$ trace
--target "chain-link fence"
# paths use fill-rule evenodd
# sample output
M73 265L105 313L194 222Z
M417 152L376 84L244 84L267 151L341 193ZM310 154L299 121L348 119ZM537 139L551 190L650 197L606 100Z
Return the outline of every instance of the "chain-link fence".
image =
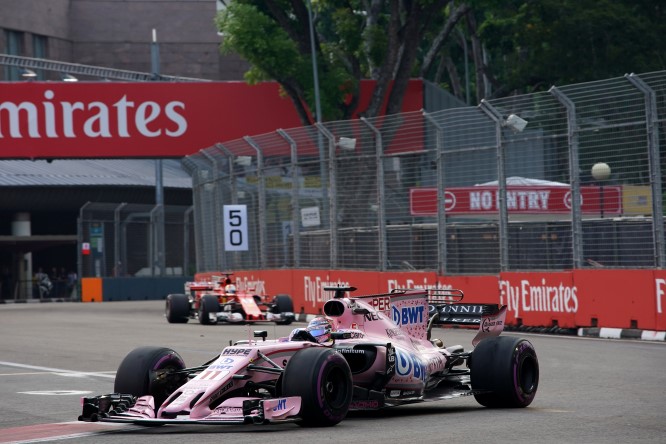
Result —
M443 274L495 273L510 270L557 270L586 267L664 267L664 241L660 145L665 147L666 97L666 71L549 89L545 92L486 101L477 106L332 122L249 137L216 145L185 158L182 162L193 178L197 271L279 267L389 270L404 269L435 270ZM226 247L224 212L225 205L244 205L247 210L248 250L232 251Z
M79 276L85 277L166 276L192 276L195 271L194 246L193 207L166 205L161 212L162 206L135 204L87 203L80 211L78 232L80 249L79 254ZM164 249L157 247L161 237L161 227L160 220L163 216L164 222ZM164 250L164 259L160 256Z

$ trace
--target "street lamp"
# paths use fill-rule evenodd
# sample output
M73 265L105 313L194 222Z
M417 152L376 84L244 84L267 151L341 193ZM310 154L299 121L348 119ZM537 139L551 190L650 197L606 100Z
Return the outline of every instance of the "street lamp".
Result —
M600 217L604 219L604 182L610 178L611 174L611 170L610 166L606 163L602 162L598 162L593 165L591 171L592 177L599 183L600 189Z

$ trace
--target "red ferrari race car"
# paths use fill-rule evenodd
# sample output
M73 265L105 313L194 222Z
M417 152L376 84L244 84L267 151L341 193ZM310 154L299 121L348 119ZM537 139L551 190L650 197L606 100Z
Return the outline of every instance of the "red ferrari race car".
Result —
M336 295L324 304L324 316L316 317L307 327L294 329L288 337L267 340L267 331L254 331L254 338L235 342L203 365L187 368L178 353L167 347L139 347L126 356L117 370L113 394L83 398L80 420L131 423L145 425L180 424L261 424L290 421L306 426L332 426L343 420L350 410L374 410L392 406L472 395L483 406L495 408L527 407L534 400L539 382L539 367L535 349L528 340L510 336L501 336L507 307L494 304L466 304L460 291L433 292L425 290L399 290L386 294L351 297L345 295L354 288L326 288ZM471 351L460 345L447 345L431 336L433 325L478 325Z
M270 321L280 325L287 325L294 321L293 302L290 296L285 294L276 295L271 298L255 294L252 289L239 291L230 278L232 273L223 273L223 275L214 277L209 281L185 282L185 294L169 294L166 299L165 314L168 323L187 323L189 319L198 319L201 324L210 325L220 322L239 323L261 321Z

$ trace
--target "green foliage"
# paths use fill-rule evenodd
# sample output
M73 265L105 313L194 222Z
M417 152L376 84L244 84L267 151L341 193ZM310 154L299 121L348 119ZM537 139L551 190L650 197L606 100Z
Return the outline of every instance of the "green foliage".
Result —
M272 79L297 77L306 66L306 62L299 52L294 41L290 39L286 32L273 21L254 6L238 2L232 2L216 19L217 27L224 32L224 39L221 47L224 52L235 52L242 55L253 66L246 74L246 79L251 83Z
M514 1L505 3L502 8L486 9L480 31L482 40L492 55L491 70L498 75L506 86L506 91L517 90L523 92L546 89L553 85L577 83L619 76L631 72L644 72L665 69L663 54L666 47L663 38L658 38L666 29L663 23L663 8L658 1L637 2L626 0L542 0L538 1Z
M442 64L449 59L464 85L466 79L474 89L478 72L484 72L491 80L495 96L546 90L553 85L562 85L616 77L631 72L640 73L666 69L666 5L660 0L472 0L451 2L442 0L399 0L377 3L358 0L317 0L312 3L316 31L315 46L323 120L348 119L355 110L360 81L366 78L378 79L382 67L395 77L403 57L411 70L402 70L400 76L421 75L446 87L455 83ZM277 80L295 103L306 103L309 110L315 110L314 87L306 0L233 0L215 20L224 37L221 50L238 53L252 65L244 77L250 82ZM466 3L472 9L457 22L455 30L436 48L424 74L420 74L424 60L455 11ZM473 48L486 50L487 66L475 66ZM465 62L461 32L467 44L469 76L464 80ZM388 31L393 16L400 21L393 40ZM419 42L415 53L405 56L410 40ZM387 60L397 59L392 66L385 67ZM477 28L467 19L471 16L475 18ZM395 16L394 5L399 5L399 15ZM476 35L479 45L472 45ZM379 9L367 10L371 4ZM302 120L308 112L301 110Z

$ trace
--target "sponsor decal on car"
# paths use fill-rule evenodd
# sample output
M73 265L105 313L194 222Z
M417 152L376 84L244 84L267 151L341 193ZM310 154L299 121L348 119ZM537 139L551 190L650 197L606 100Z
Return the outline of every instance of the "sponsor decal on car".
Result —
M243 413L243 408L239 407L219 406L221 407L218 407L213 410L213 414L221 415L230 414L234 415L238 415Z
M278 403L277 404L276 406L272 408L272 411L277 412L275 411L280 411L286 409L287 401L287 399L285 398L274 400Z
M386 329L386 333L389 338L393 338L399 336L404 336L404 334L400 328L392 328L390 329Z
M231 388L234 386L234 381L230 380L228 383L216 392L214 394L211 398L218 398L220 397Z
M378 400L353 400L350 405L350 409L355 410L374 409L378 409L382 407L382 403Z
M399 308L395 307L396 306L392 307L392 316L393 320L398 326L406 325L404 326L423 323L424 321L425 306L420 306L411 306Z
M418 379L425 381L426 377L426 366L423 364L418 356L400 349L397 349L397 358L396 373L400 376Z
M248 356L252 351L252 349L247 349L229 348L225 348L222 352L223 355L237 355Z
M391 302L391 298L388 296L380 296L382 297L377 297L369 299L369 303L374 309L383 313L387 316L390 316Z

